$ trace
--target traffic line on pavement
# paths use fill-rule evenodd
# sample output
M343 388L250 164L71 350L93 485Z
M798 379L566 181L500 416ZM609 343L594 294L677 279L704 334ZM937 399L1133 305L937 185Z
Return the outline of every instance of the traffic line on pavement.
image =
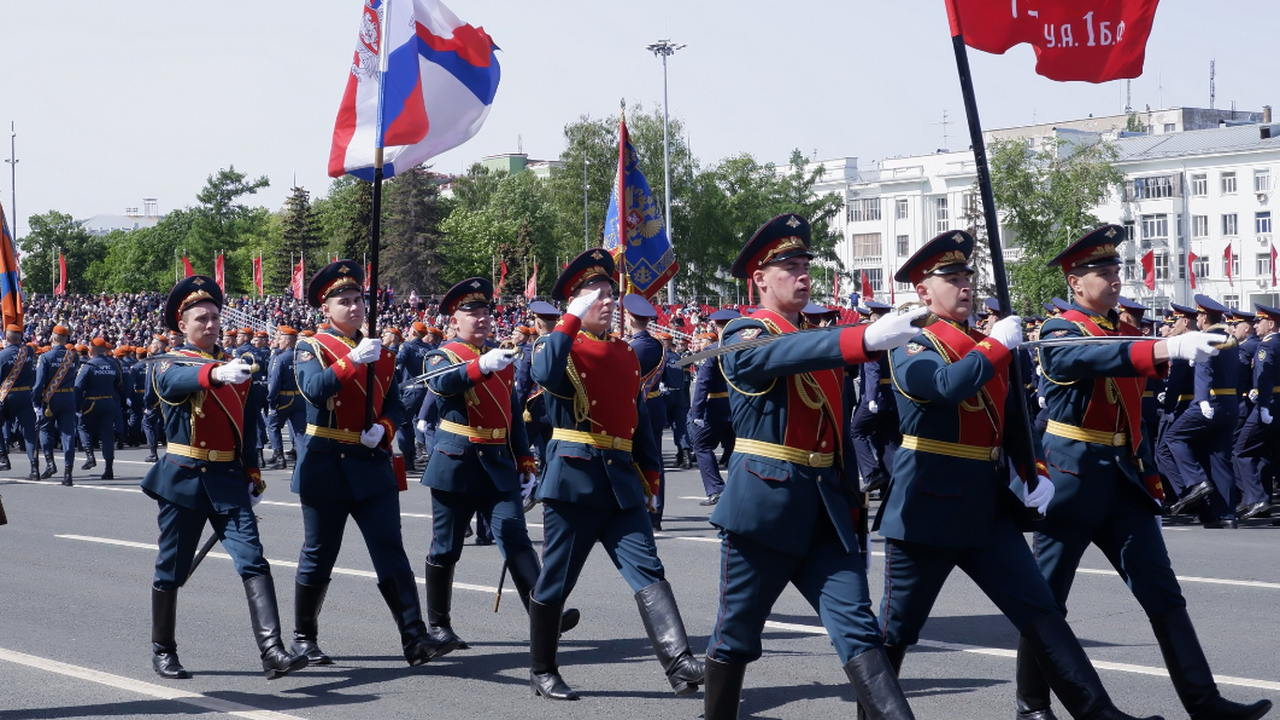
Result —
M941 650L1015 659L1017 655L1016 650L1004 649L921 639L917 642L920 646ZM1097 669L1168 678L1170 673L1164 668L1100 660L1090 658L1091 664ZM1280 691L1280 682L1215 674L1214 678L1217 683L1264 690ZM783 631L826 636L827 632L824 627L792 623L766 621L765 627Z
M305 720L299 716L257 708L249 705L142 681L11 650L0 648L0 660L62 675L158 699L176 702L205 710L252 720Z

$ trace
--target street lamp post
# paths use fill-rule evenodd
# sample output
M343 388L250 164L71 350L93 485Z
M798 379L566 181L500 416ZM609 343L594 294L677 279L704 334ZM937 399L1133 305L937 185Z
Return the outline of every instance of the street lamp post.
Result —
M16 210L16 166L19 161L16 157L16 131L14 121L11 121L11 157L4 161L11 165L11 184L12 196L10 212L13 217L13 222L12 231L15 242L19 234L18 227L18 218Z
M584 147L584 179L583 183L584 199L584 251L590 248L589 200L588 187L588 173L589 161Z
M672 42L668 39L664 39L647 45L646 49L661 57L663 62L664 100L664 171L665 223L669 241L674 251L674 237L671 225L671 204L669 142L669 105L667 83L667 58L687 45ZM668 284L668 303L675 304L675 281L673 277Z

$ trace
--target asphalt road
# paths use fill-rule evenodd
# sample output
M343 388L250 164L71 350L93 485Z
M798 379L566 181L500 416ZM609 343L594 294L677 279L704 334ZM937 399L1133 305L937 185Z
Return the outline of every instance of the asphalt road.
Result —
M14 471L0 474L0 490L10 523L0 529L0 719L234 717L321 720L398 717L467 718L698 718L702 696L674 697L648 644L629 589L602 551L594 552L570 603L582 610L583 622L561 642L561 673L584 697L577 703L555 703L531 697L528 682L527 619L508 581L499 613L492 610L501 561L496 547L467 546L456 573L454 628L473 646L416 669L404 664L392 619L375 586L371 563L353 523L321 617L321 645L337 662L269 683L262 677L241 586L221 548L216 548L179 595L179 656L195 678L168 682L152 674L149 659L149 587L155 552L155 505L136 486L146 468L140 448L121 452L113 481L97 480L101 468L77 472L76 487L26 482L26 457L13 455ZM1202 641L1224 694L1235 699L1280 698L1280 652L1273 620L1280 595L1279 528L1262 519L1238 530L1204 530L1194 526L1166 527L1166 538ZM918 718L1012 718L1015 631L965 576L955 574L939 599L920 645L907 654L902 682ZM1091 550L1074 587L1069 618L1119 706L1132 713L1185 717L1165 673L1151 631L1137 603L1100 554ZM742 718L852 717L854 696L814 612L793 589L781 596L765 633L765 656L747 672ZM696 650L702 651L716 614L718 542L706 515L697 471L670 470L665 531L659 534L659 548ZM287 638L292 628L293 571L302 537L301 513L285 472L267 472L268 498L257 507L266 554L273 565ZM429 492L415 483L400 497L406 548L419 574L429 541ZM871 574L873 598L881 595L882 543L876 541ZM527 516L535 544L541 540L540 511Z

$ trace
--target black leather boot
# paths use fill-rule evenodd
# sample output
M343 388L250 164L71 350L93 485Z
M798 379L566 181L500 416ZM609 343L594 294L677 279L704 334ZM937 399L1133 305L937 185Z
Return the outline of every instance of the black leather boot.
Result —
M144 458L144 462L151 463L158 462L157 446L153 444L154 445L149 445L149 454Z
M80 469L85 470L91 469L97 465L96 459L92 449L86 449L86 461L82 464Z
M1051 708L1051 699L1050 688L1030 646L1026 639L1020 636L1017 652L1016 669L1016 720L1058 720Z
M1255 720L1264 716L1272 707L1271 701L1264 699L1249 705L1229 701L1220 695L1186 608L1179 608L1150 619L1167 668L1179 698L1193 720Z
M287 469L286 459L284 453L280 452L281 453L274 453L270 463L270 469L277 470L283 470Z
M66 486L73 486L72 469L68 466L64 468L64 475L62 480L61 485Z
M57 469L53 454L52 452L45 452L46 469L40 476L41 479L46 479L50 478L57 473Z
M451 626L451 599L455 566L437 566L428 561L425 565L426 608L428 631L433 639L438 643L455 642L457 650L469 649L469 645L455 634Z
M377 585L392 613L401 635L402 646L406 660L410 666L417 666L453 651L457 646L456 641L440 643L431 637L422 618L421 605L411 574L406 581L392 576Z
M113 468L113 460L105 460L105 465L104 472L101 474L100 479L105 480L109 480L114 479Z
M705 668L703 662L695 657L690 649L688 639L669 583L663 580L642 589L636 593L635 597L648 637L673 689L681 696L693 693L705 680Z
M507 563L513 584L524 607L528 612L531 594L540 572L539 563L537 557L533 551L519 553L508 559ZM560 632L562 634L576 627L580 621L580 611L575 608L569 608L564 610L561 617Z
M884 645L883 649L895 676L900 678L901 668L908 646L904 645ZM866 708L862 704L858 704L856 714L857 720L867 720Z
M7 452L0 453L0 471L7 471L11 470L11 463ZM7 451L7 445L3 448Z
M26 480L33 481L37 481L40 479L39 462L37 458L33 457L31 460L31 470Z
M245 580L244 584L255 640L259 648L263 671L268 680L274 680L306 667L308 663L307 655L291 654L285 649L281 639L280 623L273 579L271 575L258 575Z
M563 607L558 605L546 605L539 603L536 599L530 598L529 611L530 624L531 686L534 694L548 699L573 701L579 699L579 695L568 686L559 673L556 659Z
M1116 708L1103 686L1097 673L1064 618L1055 613L1042 616L1023 629L1022 636L1053 690L1072 717L1078 720L1138 720ZM1158 716L1150 716L1145 720L1164 720Z
M318 647L318 616L322 608L329 583L327 582L313 586L295 582L295 631L291 650L294 654L306 656L311 665L331 665L333 660Z
M722 662L707 656L705 663L704 720L737 720L746 664Z
M153 586L151 595L152 599L152 662L154 671L160 676L167 679L186 679L191 677L190 673L183 668L177 655L175 638L177 590L163 591Z
M856 693L859 711L871 720L914 720L914 715L907 702L899 684L890 658L882 648L876 648L860 653L844 665L844 670Z

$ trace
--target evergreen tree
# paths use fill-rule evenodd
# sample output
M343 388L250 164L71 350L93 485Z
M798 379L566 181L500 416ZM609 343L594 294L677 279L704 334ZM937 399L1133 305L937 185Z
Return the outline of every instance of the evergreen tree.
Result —
M442 278L441 223L447 212L440 198L436 176L423 166L401 172L384 185L384 196L380 248L379 284L393 286L399 294L406 295L414 289L421 295L440 293L447 289L448 283Z
M270 258L264 258L265 287L268 294L286 293L291 285L293 267L299 257L308 257L308 253L314 255L320 244L316 217L310 201L310 192L296 185L285 202L281 219L281 239Z

